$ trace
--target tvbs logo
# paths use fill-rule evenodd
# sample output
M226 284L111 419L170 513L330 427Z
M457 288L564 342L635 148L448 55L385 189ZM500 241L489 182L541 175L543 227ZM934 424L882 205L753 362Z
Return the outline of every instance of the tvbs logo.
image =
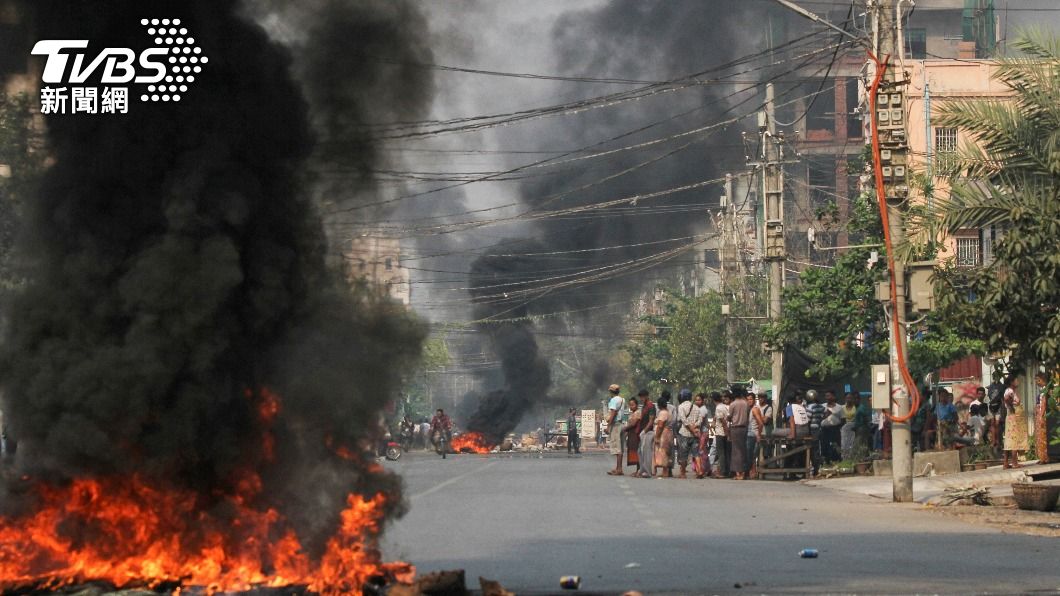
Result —
M89 41L73 39L38 41L31 53L47 57L41 79L45 85L41 90L41 113L48 114L86 113L128 113L129 84L146 85L139 96L142 102L179 102L208 62L201 49L179 19L142 19L141 24L154 41L154 45L138 53L128 48L104 48L92 57L89 51ZM99 86L84 85L90 81L98 80Z

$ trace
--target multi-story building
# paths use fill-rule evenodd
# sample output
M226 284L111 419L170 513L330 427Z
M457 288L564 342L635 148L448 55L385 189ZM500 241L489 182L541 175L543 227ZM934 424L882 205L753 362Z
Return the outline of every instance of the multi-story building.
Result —
M809 96L778 108L777 118L780 123L791 122L798 128L794 143L800 155L800 163L786 166L789 181L785 211L788 251L794 261L791 268L800 269L799 260L819 262L834 256L834 251L816 253L807 240L806 228L815 227L815 241L818 246L844 246L850 240L842 229L822 229L818 216L823 208L834 204L837 222L848 221L851 202L858 192L859 167L866 140L863 102L866 56L860 49L838 54L824 73L819 65L803 68L788 95L796 97ZM906 91L911 101L923 93L923 86L915 81L926 67L929 78L937 77L951 97L994 93L987 78L977 78L961 88L960 76L980 76L986 60L994 54L999 36L999 26L992 0L917 0L914 11L912 2L898 1L898 8L905 17L902 21L903 53L890 57L892 66L910 72L914 84ZM920 134L912 143L920 142L920 148L911 148L924 153L923 120L920 116L918 126L910 120L911 135ZM847 7L829 12L826 16L835 23L846 21ZM947 137L944 130L939 140L946 151L955 146L956 138Z
M822 73L820 65L804 67L786 89L778 86L778 96L796 97L785 105L778 99L777 119L779 124L791 123L798 131L789 134L799 155L798 163L786 165L787 182L785 208L786 241L791 275L809 263L824 264L838 251L818 251L808 242L807 229L813 227L817 247L838 247L855 243L840 226L849 219L852 201L858 194L867 137L866 96L867 66L863 49L837 54ZM971 142L962 131L931 122L943 104L956 99L1001 99L1007 90L991 78L994 67L991 59L1001 36L993 0L917 0L915 4L902 0L896 6L901 15L903 47L898 56L889 56L890 68L899 69L907 81L905 110L910 176L930 180L936 196L949 191L945 179L939 175L961 146ZM938 257L940 261L953 260L958 266L975 266L989 260L994 230L961 230L948 239ZM970 379L988 381L989 371L977 357L969 357L940 372L945 380ZM837 8L822 16L856 29L871 23L847 20L847 7ZM822 224L820 213L831 211L835 224L830 230L826 221Z
M343 253L348 279L352 282L360 280L367 281L370 286L408 307L411 303L411 287L409 270L401 265L401 243L399 239L379 234L356 236L345 245Z

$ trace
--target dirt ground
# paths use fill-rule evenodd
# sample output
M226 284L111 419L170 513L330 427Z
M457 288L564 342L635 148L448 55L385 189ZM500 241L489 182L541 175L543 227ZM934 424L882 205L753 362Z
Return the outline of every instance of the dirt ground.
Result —
M1060 512L1044 512L1019 510L1015 505L993 506L959 505L943 506L928 505L923 508L938 514L956 517L968 523L992 527L1001 532L1053 537L1060 537Z

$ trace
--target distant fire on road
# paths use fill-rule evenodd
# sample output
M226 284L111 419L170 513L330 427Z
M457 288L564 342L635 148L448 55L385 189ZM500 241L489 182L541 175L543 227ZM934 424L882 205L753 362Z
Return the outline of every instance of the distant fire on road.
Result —
M491 445L483 434L478 432L468 432L456 437L452 440L452 447L456 452L487 454L492 450L495 445Z

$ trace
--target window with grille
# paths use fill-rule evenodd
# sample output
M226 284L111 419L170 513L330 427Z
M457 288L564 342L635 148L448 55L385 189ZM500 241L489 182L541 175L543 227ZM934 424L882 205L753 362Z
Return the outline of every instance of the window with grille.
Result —
M956 165L958 132L956 127L935 127L934 132L934 142L935 164L936 171L943 175L952 171Z
M980 265L980 239L976 237L970 237L968 238L956 238L957 260L957 266L962 267L975 267Z

